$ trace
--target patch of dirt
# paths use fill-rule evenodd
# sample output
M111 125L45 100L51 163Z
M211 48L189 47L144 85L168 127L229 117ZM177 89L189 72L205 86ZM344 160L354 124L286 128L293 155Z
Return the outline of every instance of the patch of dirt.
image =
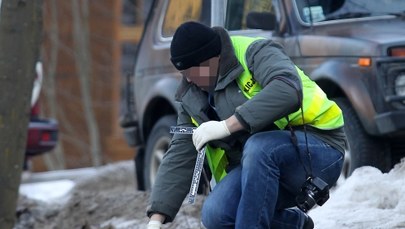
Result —
M149 192L143 192L135 190L134 165L132 161L126 161L101 167L97 175L80 178L76 181L76 185L72 191L68 199L62 199L49 203L30 199L25 196L20 196L17 209L17 221L14 229L27 229L31 228L52 229L70 229L74 228L87 229L113 229L146 228L148 220L145 213L148 202ZM200 211L203 200L203 196L198 196L194 205L184 203L174 222L163 226L163 228L169 229L180 228L188 229L193 228L200 228Z

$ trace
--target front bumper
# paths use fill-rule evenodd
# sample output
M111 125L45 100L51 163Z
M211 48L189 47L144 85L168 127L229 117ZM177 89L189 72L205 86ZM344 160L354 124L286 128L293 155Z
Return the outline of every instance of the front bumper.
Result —
M130 147L137 147L142 144L141 141L140 134L140 130L138 122L130 113L127 113L121 118L120 125L123 128L125 140Z
M141 145L141 143L139 135L139 130L138 126L132 126L128 127L125 127L124 130L124 136L126 141L128 145L132 147L136 147L140 145Z
M394 134L392 135L403 133L405 134L405 110L401 110L403 111L393 111L380 114L376 115L375 120L379 133L383 135L388 134Z

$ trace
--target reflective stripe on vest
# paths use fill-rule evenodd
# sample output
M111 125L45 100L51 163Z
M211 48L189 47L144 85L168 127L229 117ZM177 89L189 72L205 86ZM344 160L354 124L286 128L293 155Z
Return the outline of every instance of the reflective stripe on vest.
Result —
M308 78L302 70L295 66L303 86L303 92L302 107L304 110L304 120L302 119L301 108L297 111L288 115L288 119L290 120L290 124L294 126L306 124L323 130L334 129L343 126L343 117L342 112L335 102L328 99L326 95L316 83ZM250 99L262 89L260 85L256 82L248 68L246 62L246 53L248 46L255 41L264 38L255 38L239 36L232 36L231 39L233 46L235 50L235 54L245 71L238 77L237 82L244 95L249 99ZM284 118L275 121L275 124L278 128L283 129L288 125L288 120Z

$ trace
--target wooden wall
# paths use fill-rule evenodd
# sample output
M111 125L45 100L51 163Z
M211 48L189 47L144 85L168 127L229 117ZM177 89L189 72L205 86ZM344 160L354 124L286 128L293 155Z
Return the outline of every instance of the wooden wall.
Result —
M32 159L33 171L42 171L50 169L59 169L55 162L57 155L62 153L65 159L64 166L68 168L76 168L92 166L90 129L85 115L83 90L80 81L79 66L77 61L82 59L77 56L84 53L75 47L74 16L85 11L83 0L66 0L62 1L44 0L44 28L42 58L45 77L41 99L42 116L56 118L60 124L59 141L59 148L51 152ZM133 149L128 147L123 138L122 130L119 125L119 120L121 107L120 94L122 90L124 73L122 69L124 44L134 47L138 41L142 31L143 17L138 15L142 13L142 1L137 1L136 4L128 7L136 7L135 23L129 25L122 22L123 6L127 7L124 0L88 0L88 16L80 17L84 20L88 19L89 43L88 67L89 85L93 115L97 123L102 163L107 163L115 161L132 159L134 154ZM127 61L131 61L132 55L126 55ZM83 36L79 36L76 40L86 38L83 31Z

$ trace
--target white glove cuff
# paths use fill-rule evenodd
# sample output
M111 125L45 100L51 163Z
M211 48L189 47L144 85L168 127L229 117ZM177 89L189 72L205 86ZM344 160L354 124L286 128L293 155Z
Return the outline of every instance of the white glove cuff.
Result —
M223 126L225 131L226 131L226 132L229 137L230 133L230 132L226 124L226 121L224 120L220 122Z
M151 220L150 222L149 220L148 227L146 228L151 229L160 229L162 224L160 221L156 220Z

